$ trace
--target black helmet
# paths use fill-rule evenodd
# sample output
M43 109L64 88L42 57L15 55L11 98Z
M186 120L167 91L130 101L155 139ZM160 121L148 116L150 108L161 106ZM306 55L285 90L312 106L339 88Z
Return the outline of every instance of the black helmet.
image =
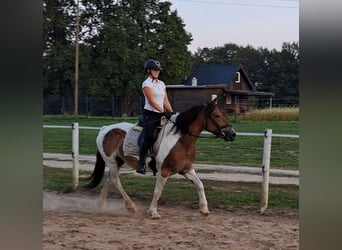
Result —
M149 72L149 70L151 70L152 69L161 71L162 70L160 62L152 59L150 59L146 61L144 65L144 70L145 74Z

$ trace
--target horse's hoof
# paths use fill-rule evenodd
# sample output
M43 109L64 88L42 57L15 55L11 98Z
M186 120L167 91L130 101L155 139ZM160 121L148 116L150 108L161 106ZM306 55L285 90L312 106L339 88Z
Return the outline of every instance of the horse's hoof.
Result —
M97 203L97 207L102 210L105 210L107 207L107 202L102 201L98 201Z
M130 213L134 213L137 212L137 208L134 206L130 206L132 207L126 207L126 208Z
M162 217L158 214L155 214L151 215L150 219L159 219Z
M202 213L201 211L201 215L205 216L206 217L210 216L209 215L209 213Z
M208 216L209 214L209 210L200 210L200 213L205 216Z
M161 217L158 213L157 211L150 211L149 209L148 214L151 220L152 219L160 219Z

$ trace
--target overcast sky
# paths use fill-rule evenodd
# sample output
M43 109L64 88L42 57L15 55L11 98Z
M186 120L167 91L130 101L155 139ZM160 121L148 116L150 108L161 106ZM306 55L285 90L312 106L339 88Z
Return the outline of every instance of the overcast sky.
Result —
M193 40L189 48L193 53L198 48L222 46L226 43L233 43L242 46L250 45L255 48L262 47L270 49L280 50L283 42L299 42L299 0L196 0L168 0L172 3L171 10L177 10L178 14L183 20L186 30L192 34Z

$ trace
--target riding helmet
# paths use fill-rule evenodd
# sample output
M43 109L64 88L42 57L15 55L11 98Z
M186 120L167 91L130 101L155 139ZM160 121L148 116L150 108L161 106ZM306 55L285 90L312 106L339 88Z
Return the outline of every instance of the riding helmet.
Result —
M146 61L144 65L144 70L145 74L149 72L149 70L151 70L152 69L161 71L162 70L160 62L156 60L150 59Z

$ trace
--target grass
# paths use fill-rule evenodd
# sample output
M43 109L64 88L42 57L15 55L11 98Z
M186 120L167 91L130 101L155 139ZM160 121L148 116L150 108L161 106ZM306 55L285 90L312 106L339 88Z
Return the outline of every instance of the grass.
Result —
M299 108L272 108L268 109L260 109L254 110L243 115L243 119L257 121L261 120L264 121L299 121Z
M262 166L263 144L263 137L237 136L234 142L225 142L219 139L205 138L199 138L196 144L196 155L195 162L200 163L220 164L227 165L258 166ZM272 137L271 164L272 168L292 169L299 170L299 139L295 138L282 138ZM267 128L271 128L273 133L286 134L299 134L299 125L298 121L250 121L242 119L238 119L231 122L234 128L238 132L250 132L263 133ZM62 115L58 116L43 116L43 125L70 125L74 122L79 122L79 126L93 126L98 127L124 121L133 123L138 122L136 118L89 117L85 116L79 116ZM71 129L65 129L45 128L43 131L43 152L71 154L72 150L72 133ZM95 155L96 150L95 140L99 130L90 130L80 129L79 154Z
M210 208L228 208L242 206L260 208L261 183L248 183L228 182L207 180L203 180L206 195L208 202ZM198 205L198 197L195 187L184 179L180 179L170 178L167 182L160 200L159 204L184 204L191 207ZM274 185L270 184L269 193L269 200L268 207L271 209L298 211L299 205L299 190L298 186L290 185ZM120 177L122 185L128 194L132 199L150 202L152 198L156 178L151 176L147 177L134 176L129 174L122 174ZM61 191L72 189L72 169L66 169L47 167L43 167L43 189L48 190ZM112 189L109 195L117 198L121 198L120 194ZM102 182L95 191L86 191L98 195L102 186ZM86 171L80 171L80 176L85 175L89 177L90 173ZM80 186L84 185L87 181L80 179Z

